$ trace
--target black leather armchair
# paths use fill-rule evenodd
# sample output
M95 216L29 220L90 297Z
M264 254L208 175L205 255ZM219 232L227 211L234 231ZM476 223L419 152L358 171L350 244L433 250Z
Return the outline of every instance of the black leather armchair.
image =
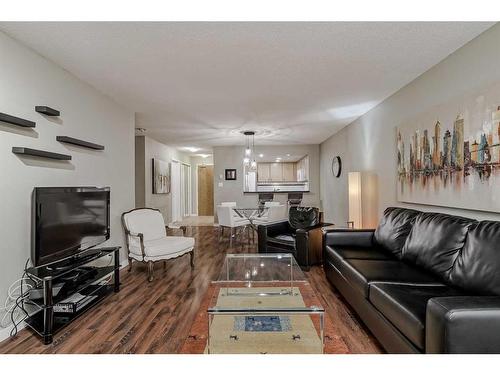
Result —
M322 262L322 236L321 227L333 225L326 223L321 223L319 209L314 207L291 207L289 213L289 219L286 221L275 222L258 226L258 248L260 253L289 253L293 254L301 268L307 271L311 266Z

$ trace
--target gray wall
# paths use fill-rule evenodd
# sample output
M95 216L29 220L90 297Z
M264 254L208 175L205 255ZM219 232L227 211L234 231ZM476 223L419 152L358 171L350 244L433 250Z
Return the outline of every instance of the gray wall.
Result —
M0 32L0 99L2 112L36 121L36 128L29 130L0 123L0 235L0 300L3 305L9 285L20 277L25 263L30 256L31 210L31 194L35 186L111 186L111 237L106 245L123 245L123 236L120 219L121 213L134 207L134 114L54 64ZM22 146L62 153L72 154L73 159L68 162L57 162L46 159L18 157L11 152L12 146ZM56 135L67 135L105 145L105 151L98 152L60 143L55 140ZM60 119L45 117L33 111L36 105L48 105L61 111ZM6 330L0 330L0 340L5 337Z
M162 213L166 223L170 223L171 219L171 193L167 194L152 194L152 159L157 158L170 163L174 159L186 163L190 163L189 155L179 151L176 148L166 145L146 136L137 136L136 145L136 152L143 152L136 155L136 174L140 179L136 181L136 189L144 195L139 197L136 194L136 204L144 202L144 204L138 206L144 206L159 209Z
M146 179L145 142L145 136L136 136L135 139L135 207L138 208L142 207L146 207Z
M198 211L197 204L198 206L197 187L197 165L213 165L213 156L211 156L204 158L200 156L194 156L190 157L191 170L192 180L192 214L197 216Z
M244 146L224 146L222 147L214 147L213 151L214 161L214 204L217 205L224 201L236 201L238 205L251 207L256 205L258 200L258 193L243 193L243 166ZM320 207L319 182L319 145L291 145L287 146L255 146L255 153L278 153L281 149L282 154L290 153L296 155L309 155L310 171L310 193L304 193L303 205ZM224 178L225 169L237 169L237 181L225 181ZM287 194L282 193L280 194L275 194L275 200L286 203ZM219 182L223 182L223 187L218 186Z
M496 25L454 53L387 99L375 108L321 144L321 196L327 219L344 226L348 216L347 171L370 171L377 174L379 182L379 216L385 207L394 205L455 214L476 218L500 220L500 214L454 209L450 208L403 204L396 200L396 155L395 128L407 118L414 116L436 105L447 101L455 97L500 81L499 57L500 25ZM331 160L334 155L342 156L344 170L340 179L333 178L330 169Z

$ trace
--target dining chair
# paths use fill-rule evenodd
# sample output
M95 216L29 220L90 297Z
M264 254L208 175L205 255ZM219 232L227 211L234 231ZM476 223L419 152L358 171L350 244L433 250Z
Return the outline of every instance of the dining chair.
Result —
M239 231L241 236L240 240L242 240L244 230L250 223L248 219L242 218L234 212L234 206L225 205L221 205L217 206L217 212L219 227L219 243L224 233L224 229L229 227L230 233L230 247L232 247L233 235Z

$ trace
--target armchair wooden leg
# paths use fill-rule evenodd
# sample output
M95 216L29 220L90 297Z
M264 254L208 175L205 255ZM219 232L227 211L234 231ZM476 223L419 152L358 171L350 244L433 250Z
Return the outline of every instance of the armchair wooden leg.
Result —
M167 267L167 262L165 259L163 263L164 269L168 268Z
M132 268L132 258L129 257L128 260L129 267L128 268L128 272L131 272Z
M195 258L194 260L195 255L194 252L194 248L190 253L190 262L191 268L194 268L195 264Z
M154 281L153 280L154 276L153 273L154 269L154 265L153 261L149 261L148 264L148 282Z

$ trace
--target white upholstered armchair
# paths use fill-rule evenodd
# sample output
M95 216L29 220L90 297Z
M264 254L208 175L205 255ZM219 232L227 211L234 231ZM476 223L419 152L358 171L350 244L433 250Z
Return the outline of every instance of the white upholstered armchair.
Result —
M163 217L159 210L150 208L137 208L122 214L122 223L125 233L129 264L129 272L131 269L133 260L143 262L148 264L148 281L153 281L153 274L154 262L166 260L179 257L189 253L191 257L191 267L194 267L194 249L195 243L194 238L182 236L168 236L166 232L166 228ZM185 236L185 227L181 227L181 228Z

